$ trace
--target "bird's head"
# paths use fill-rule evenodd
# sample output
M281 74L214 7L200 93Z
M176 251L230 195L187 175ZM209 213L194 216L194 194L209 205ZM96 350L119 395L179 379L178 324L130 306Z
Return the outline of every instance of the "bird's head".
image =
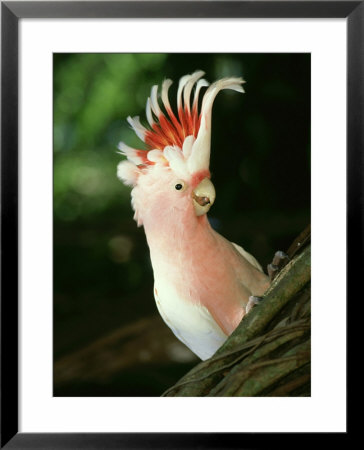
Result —
M162 83L161 98L164 110L162 110L158 100L158 86L153 86L146 105L146 115L149 125L148 129L140 123L139 117L128 117L128 121L138 136L147 146L146 150L132 148L121 142L118 150L128 158L118 164L118 176L125 184L133 186L132 201L136 219L139 225L144 222L144 218L149 212L161 214L166 217L176 211L192 212L197 218L207 213L215 199L215 190L210 178L209 164L210 160L211 114L214 100L218 92L223 89L231 89L243 93L243 79L234 77L221 79L211 85L202 78L204 72L198 71L180 78L177 95L177 115L174 114L169 102L168 91L173 81L167 79ZM199 108L199 95L201 88L209 86L203 97L201 107ZM192 103L190 99L194 86L195 90Z

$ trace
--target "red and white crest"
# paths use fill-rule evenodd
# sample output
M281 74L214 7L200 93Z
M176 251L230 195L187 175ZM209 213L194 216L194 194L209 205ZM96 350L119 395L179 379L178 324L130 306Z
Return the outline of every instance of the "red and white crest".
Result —
M147 146L148 150L134 149L121 142L119 144L120 153L126 156L128 161L124 161L118 165L118 177L126 184L135 186L140 169L156 164L168 166L182 176L193 175L199 172L209 170L211 126L211 113L214 100L218 92L223 89L230 89L240 92L244 92L242 86L244 79L234 77L221 79L211 85L203 78L204 72L197 71L190 75L185 75L180 79L177 94L177 115L175 115L171 107L168 96L168 91L172 83L171 79L167 79L162 83L161 96L163 111L158 99L158 85L153 86L146 105L146 115L149 125L148 129L141 124L139 117L127 117L128 121L138 136ZM201 88L209 86L204 95L201 107L199 112L199 96ZM195 86L192 103L190 94Z

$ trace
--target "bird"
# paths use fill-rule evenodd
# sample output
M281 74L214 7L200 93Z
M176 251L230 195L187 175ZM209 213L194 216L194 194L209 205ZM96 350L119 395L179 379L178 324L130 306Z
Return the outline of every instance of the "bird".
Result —
M168 93L173 80L166 79L161 83L160 96L158 85L153 85L146 103L146 117L148 125L143 126L139 116L127 118L128 123L143 143L142 148L133 148L121 141L118 145L119 153L125 157L117 166L117 176L123 183L131 188L131 202L137 224L144 227L154 275L154 296L157 308L164 321L178 339L202 360L210 359L236 328L242 319L264 294L270 284L270 280L255 257L238 245L231 242L212 228L207 215L216 198L215 188L211 180L210 161L212 107L217 94L226 89L244 93L244 78L232 76L220 79L211 84L204 78L205 72L198 70L180 78L178 86L175 113L171 106ZM201 99L201 89L206 89Z

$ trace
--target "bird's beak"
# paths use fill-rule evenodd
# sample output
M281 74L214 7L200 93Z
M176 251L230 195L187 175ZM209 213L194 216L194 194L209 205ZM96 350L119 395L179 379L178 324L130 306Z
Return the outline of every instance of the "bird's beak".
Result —
M192 192L192 197L195 210L197 217L207 213L210 208L214 202L216 195L214 186L209 178L204 178L199 184Z

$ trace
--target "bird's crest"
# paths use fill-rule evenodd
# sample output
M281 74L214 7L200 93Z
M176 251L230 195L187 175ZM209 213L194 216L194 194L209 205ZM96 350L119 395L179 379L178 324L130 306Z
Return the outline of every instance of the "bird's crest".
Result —
M168 92L173 80L167 79L163 81L161 92L161 100L165 112L163 112L158 100L158 86L154 84L146 104L146 115L149 127L144 127L141 123L139 117L128 117L127 120L137 135L147 145L147 150L137 149L132 148L121 142L118 147L121 153L127 157L128 161L124 161L118 165L118 176L127 184L134 185L137 177L134 169L145 168L157 164L163 165L193 174L200 171L208 171L210 155L211 113L213 102L218 92L223 89L230 89L240 92L244 92L242 86L244 79L234 77L221 79L211 85L203 78L204 71L197 71L190 75L185 75L180 79L177 94L177 117L174 113L169 102ZM202 104L199 112L199 96L201 88L209 86L203 97ZM191 105L191 92L195 85L195 89Z

